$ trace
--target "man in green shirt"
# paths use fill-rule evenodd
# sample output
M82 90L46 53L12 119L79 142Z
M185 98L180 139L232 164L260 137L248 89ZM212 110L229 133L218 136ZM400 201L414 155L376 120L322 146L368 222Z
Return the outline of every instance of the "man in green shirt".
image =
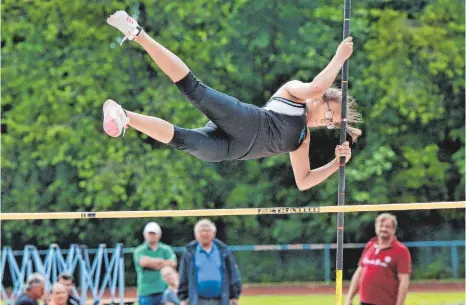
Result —
M177 263L177 258L172 248L160 241L162 233L160 226L154 222L150 222L145 226L143 235L144 235L145 242L136 248L133 254L134 262L137 274L137 288L139 303L139 305L160 305L163 293L167 287L160 273L160 269L166 266L170 266L176 269Z

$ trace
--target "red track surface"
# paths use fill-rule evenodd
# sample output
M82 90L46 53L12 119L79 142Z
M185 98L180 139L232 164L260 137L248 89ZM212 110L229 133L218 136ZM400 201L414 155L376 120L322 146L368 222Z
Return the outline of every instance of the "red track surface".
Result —
M270 286L261 287L255 286L244 288L244 295L294 295L317 294L335 294L335 285L309 284L308 285ZM409 291L414 292L450 292L465 291L465 283L413 283L410 287ZM345 293L349 285L345 285L344 289Z
M245 296L272 295L297 295L320 294L335 294L335 285L315 284L302 284L300 285L270 285L266 286L254 285L244 285L242 295ZM409 291L412 292L464 292L466 288L465 283L432 283L411 283ZM137 296L135 287L127 287L125 290L125 301L130 302L136 300ZM346 292L349 283L345 283L344 290ZM109 295L106 292L103 299L108 299Z
M278 285L244 285L242 296L275 295L298 295L321 294L328 294L333 295L335 292L335 288L334 284L329 285L321 284L311 284L288 285L276 284ZM409 291L412 292L465 292L466 288L465 283L438 283L429 282L425 283L411 283ZM126 287L125 289L124 302L131 303L137 300L136 287ZM111 303L109 290L104 293L101 304L107 304ZM87 304L93 304L91 294L88 294ZM346 293L349 283L345 282L344 285L344 290ZM119 302L118 292L116 292L115 302Z

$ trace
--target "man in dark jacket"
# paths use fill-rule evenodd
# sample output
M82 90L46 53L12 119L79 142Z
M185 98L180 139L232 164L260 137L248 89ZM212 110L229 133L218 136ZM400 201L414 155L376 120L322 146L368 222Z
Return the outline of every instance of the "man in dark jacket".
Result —
M241 281L239 269L234 256L228 248L226 244L215 238L216 230L215 225L210 220L204 219L196 223L194 231L196 240L188 244L181 260L180 267L180 279L178 295L182 305L238 305L238 300L241 293Z
M38 305L37 300L41 299L44 295L46 280L40 273L34 273L29 276L27 280L24 288L24 292L15 300L15 305Z

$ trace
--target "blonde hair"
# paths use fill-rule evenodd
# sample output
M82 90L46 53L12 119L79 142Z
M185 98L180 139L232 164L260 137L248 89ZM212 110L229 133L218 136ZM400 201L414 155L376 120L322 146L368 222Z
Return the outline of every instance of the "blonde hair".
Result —
M354 98L349 95L347 97L347 132L352 138L353 142L356 142L357 138L363 134L361 130L351 125L353 124L360 123L363 121L360 113L356 109L357 104ZM324 102L328 101L329 102L336 102L340 104L342 103L342 93L341 89L331 87L325 92L322 97ZM336 123L334 127L338 128L340 127L340 123Z

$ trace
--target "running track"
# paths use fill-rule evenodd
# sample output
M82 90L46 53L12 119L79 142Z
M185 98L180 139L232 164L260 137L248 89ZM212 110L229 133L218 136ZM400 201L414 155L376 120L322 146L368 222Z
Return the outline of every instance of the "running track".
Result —
M335 294L335 285L315 284L286 285L280 284L276 285L244 285L242 296L276 295L298 295L321 294ZM452 283L439 283L429 282L427 283L411 283L409 291L412 292L464 292L466 287L464 282ZM132 303L137 300L136 289L135 287L127 287L125 290L125 303ZM110 302L108 292L105 292L103 299L102 304L109 304ZM349 283L344 283L344 292L346 293Z

